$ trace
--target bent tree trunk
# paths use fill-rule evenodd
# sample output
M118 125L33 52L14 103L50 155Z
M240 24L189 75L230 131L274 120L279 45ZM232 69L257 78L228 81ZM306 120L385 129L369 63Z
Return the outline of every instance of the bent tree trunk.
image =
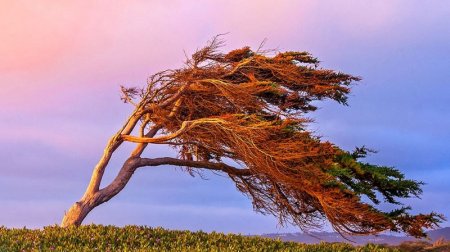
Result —
M62 227L79 226L90 211L94 209L97 206L109 200L121 191L128 182L136 169L142 167L148 167L164 165L169 165L182 166L194 168L205 169L218 172L223 172L231 175L244 177L253 174L247 169L242 169L231 166L224 163L214 163L202 161L184 160L169 157L155 158L144 158L136 157L135 155L139 154L145 145L138 145L132 155L124 164L115 179L106 187L100 190L94 191L89 191L94 187L90 184L85 194L80 201L76 202L66 213L61 224ZM98 170L94 169L93 177L97 177L95 175Z
M134 172L138 167L147 166L157 166L163 164L170 164L171 159L157 159L156 163L155 161L147 159L145 163L140 156L149 143L145 142L139 142L131 153L130 156L124 163L118 174L110 184L102 189L100 189L101 181L105 170L114 152L124 141L124 137L131 133L142 116L142 109L145 103L141 102L136 108L132 114L127 120L122 128L109 140L102 156L94 169L88 186L82 198L71 206L65 214L61 223L61 227L79 226L88 214L97 206L109 200L121 191L128 182ZM150 140L162 127L158 125L154 125L146 134L141 134ZM180 94L176 94L159 107L164 108L172 103L179 104L179 101L175 101ZM142 133L148 121L141 126ZM175 112L178 108L178 104L173 110ZM169 115L169 119L174 115Z
M124 164L116 177L111 184L100 190L98 188L99 182L96 186L97 179L101 179L99 174L104 172L100 169L96 169L100 166L97 166L93 173L91 180L84 195L79 201L75 202L65 214L61 223L61 227L79 226L88 214L97 206L109 200L121 191L125 186L131 177L137 167L136 164L139 159L135 158L129 158Z
M91 179L83 196L79 201L75 202L65 214L61 223L61 227L79 226L85 218L89 212L93 210L97 206L109 200L123 189L129 180L136 168L136 164L139 159L139 155L142 153L146 146L145 144L138 144L130 156L124 163L117 176L109 185L102 189L100 187L104 172L115 150L123 143L122 136L129 134L134 128L139 120L141 115L139 112L141 108L141 104L139 104L128 119L126 121L123 127L114 135L109 140L99 161L93 170ZM156 134L159 128L154 128L148 132L147 136L151 137Z

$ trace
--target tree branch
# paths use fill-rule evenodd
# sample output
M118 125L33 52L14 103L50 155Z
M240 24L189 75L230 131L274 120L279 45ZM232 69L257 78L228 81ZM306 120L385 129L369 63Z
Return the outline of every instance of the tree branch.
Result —
M140 156L145 149L147 147L148 143L139 143L132 152L130 156L131 157L135 158ZM157 132L161 129L161 125L155 125L152 129L151 128L147 134L145 134L145 137L150 138L157 134Z
M205 119L201 119L189 121L185 121L181 124L181 128L169 135L158 137L153 138L151 137L139 137L128 135L126 134L121 136L121 140L137 143L155 143L164 142L173 139L177 137L196 126L201 124L214 123L218 124L220 123L224 123L225 121L221 119L217 118L203 118Z
M241 169L228 165L224 163L218 163L203 161L183 160L175 158L167 157L161 158L155 158L151 159L147 158L141 158L137 164L136 168L148 166L171 165L182 166L212 170L217 171L222 171L228 174L239 176L249 176L253 174L249 169Z
M189 87L190 83L188 83L180 87L178 91L174 95L170 97L159 105L160 108L164 108L172 104L172 103L177 101L188 87Z
M223 163L217 163L202 161L183 160L169 157L157 158L149 159L151 158L143 158L131 157L126 161L116 177L110 184L96 193L95 198L96 196L95 204L98 205L107 201L120 192L126 185L137 168L148 166L173 165L180 166L184 166L196 168L205 169L216 171L221 171L233 175L241 177L250 176L253 174L249 169L239 169Z

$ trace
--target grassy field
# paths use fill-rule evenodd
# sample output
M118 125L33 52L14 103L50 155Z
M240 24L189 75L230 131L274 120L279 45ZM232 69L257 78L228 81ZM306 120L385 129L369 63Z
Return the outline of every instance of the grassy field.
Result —
M47 227L41 230L37 229L11 229L0 227L0 251L362 251L366 252L379 251L401 251L393 248L388 248L378 245L369 245L357 247L342 243L323 243L315 245L308 245L291 242L285 242L257 237L248 237L240 235L230 234L181 231L173 231L160 228L154 228L138 226L128 226L121 228L111 226L89 225L76 228L69 228L63 229L55 226Z
M312 245L274 240L266 238L245 236L232 234L180 231L166 230L162 228L154 228L139 226L128 226L121 228L112 226L89 225L76 228L62 228L55 226L46 227L42 229L10 229L0 226L0 252L8 251L309 251L313 252L330 251L350 251L371 252L384 251L382 252L397 251L418 252L422 251L431 252L450 252L450 242L443 240L438 240L433 244L423 241L407 242L395 247L370 244L363 246L354 246L344 243L323 243Z

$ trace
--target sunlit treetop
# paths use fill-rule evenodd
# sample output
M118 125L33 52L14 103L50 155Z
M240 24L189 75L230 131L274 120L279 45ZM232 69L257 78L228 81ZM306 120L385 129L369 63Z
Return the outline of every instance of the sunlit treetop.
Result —
M108 200L123 188L135 170L140 167L172 164L184 167L191 175L205 169L227 175L236 185L237 189L251 198L255 211L276 216L281 224L291 223L305 230L321 227L327 219L336 231L342 234L373 234L388 230L405 233L419 237L424 236L424 228L435 228L443 217L435 213L411 215L408 208L400 204L399 199L420 196L422 182L405 179L402 173L391 167L379 166L361 162L369 150L363 147L351 152L343 150L331 142L323 141L307 129L308 113L316 110L317 101L330 99L346 105L351 84L359 80L357 77L319 67L319 61L306 52L274 52L254 51L247 47L226 53L218 51L223 43L217 36L205 47L194 53L181 69L163 71L150 77L145 88L122 88L123 100L134 105L135 109L124 125L111 140L107 148L113 151L123 142L133 142L137 144L115 181L104 189L99 190L99 182L91 187L92 191L101 194L100 204ZM173 147L178 152L178 158L160 157L142 157L147 144L164 144ZM376 207L382 202L399 205L397 210L386 212Z

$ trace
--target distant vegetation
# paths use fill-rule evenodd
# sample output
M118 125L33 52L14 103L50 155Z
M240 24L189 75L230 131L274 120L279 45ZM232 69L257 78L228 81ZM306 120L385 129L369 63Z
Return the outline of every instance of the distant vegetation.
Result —
M214 233L182 231L171 231L160 228L155 228L136 226L128 226L121 228L111 226L90 225L81 227L62 228L54 226L46 227L42 230L37 229L8 229L0 226L0 251L312 251L357 251L364 252L381 251L386 252L401 250L371 244L361 247L356 247L343 243L324 243L313 245L308 245L292 242L286 242L258 237L251 237L233 234Z
M431 243L424 241L412 241L404 242L398 246L395 248L397 248L401 251L410 252L418 252L422 251L427 252L449 252L450 250L450 242L442 238L443 239L439 239L433 243Z
M398 236L387 233L379 235L349 236L349 240L351 240L353 245L364 245L369 243L380 244L386 244L392 246L397 246L403 251L446 251L450 252L450 227L427 231L427 238L419 239L415 239L412 237ZM280 239L284 241L299 242L299 243L314 244L321 241L330 243L339 242L347 242L344 237L335 232L312 232L308 233L276 233L260 235L263 237L274 239Z

